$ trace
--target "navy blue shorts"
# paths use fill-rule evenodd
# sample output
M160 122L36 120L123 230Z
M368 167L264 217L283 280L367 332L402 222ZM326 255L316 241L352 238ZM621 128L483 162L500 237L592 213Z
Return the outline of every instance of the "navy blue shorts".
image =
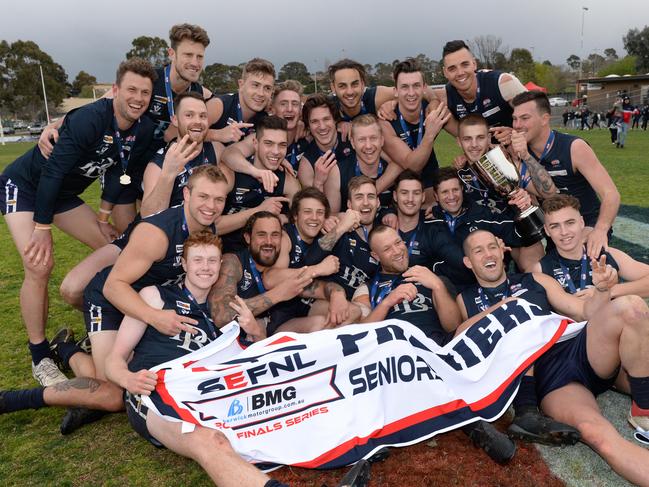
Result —
M540 400L552 391L574 382L581 384L596 396L608 390L614 383L617 377L617 371L611 378L602 378L598 376L589 363L587 353L587 324L576 337L556 344L552 347L535 362L534 367L537 395Z
M0 212L4 215L19 212L34 212L36 196L34 192L23 188L19 188L7 175L2 174L0 177ZM68 211L84 204L84 201L77 196L68 198L56 200L54 208L54 215Z
M96 274L86 287L84 291L83 308L83 312L86 330L89 334L104 331L117 331L121 325L124 315L103 296L103 288L105 281L110 269L103 270Z
M122 189L115 203L116 205L123 204L130 204L134 203L138 200L142 200L143 197L142 182L141 180L134 180L132 183Z
M138 396L125 391L124 398L125 407L128 419L131 426L139 435L158 448L163 448L165 447L150 434L146 425L146 419L148 412L148 408L140 403Z

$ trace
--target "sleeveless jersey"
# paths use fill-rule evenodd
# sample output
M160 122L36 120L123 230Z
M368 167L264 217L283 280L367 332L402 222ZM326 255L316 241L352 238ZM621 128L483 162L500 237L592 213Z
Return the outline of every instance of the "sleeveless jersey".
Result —
M162 309L171 310L180 315L184 315L197 320L197 324L192 326L199 332L193 335L188 332L184 331L174 336L169 336L161 333L152 326L148 326L139 342L134 349L133 359L129 362L128 367L131 372L136 372L143 369L148 369L152 367L183 356L199 349L216 339L220 332L211 319L208 303L198 304L185 293L182 285L166 287L156 286L163 302Z
M450 82L446 84L447 106L456 119L461 120L472 113L479 113L485 118L490 127L499 126L503 126L512 127L513 123L512 116L513 110L509 103L502 97L498 83L498 81L502 72L498 71L476 71L478 91L475 100L470 103L465 101L456 89L452 86Z
M355 155L343 160L338 160L337 163L339 169L340 175L341 207L340 211L343 212L348 208L347 203L349 195L348 189L348 185L352 178L363 174L358 163ZM379 199L381 204L381 209L386 209L392 205L392 188L388 188L379 195ZM369 177L374 181L378 180L380 176L386 169L388 164L385 160L381 158L378 163L380 168L376 177Z
M189 178L195 168L207 164L217 165L217 158L213 144L209 142L205 142L201 153L192 160L185 164L184 168L176 177L173 183L169 206L175 206L183 203L183 189L186 185ZM171 144L171 143L164 148L159 149L154 156L151 162L162 169L165 156Z
M569 281L564 272L565 267L575 288L575 292L589 287L593 287L592 278L592 270L589 257L586 260L586 270L583 289L581 285L582 278L581 277L581 260L568 259L561 257L555 247L547 252L540 262L543 273L552 277L560 284L567 293L574 293L570 288ZM614 269L619 270L619 266L610 253L606 252L601 252L606 255L606 263L612 266Z
M251 123L256 125L259 121L268 115L266 111L256 112L250 120L244 120L240 103L239 94L238 92L217 96L223 102L223 111L221 116L215 123L210 126L210 129L221 129L232 123L239 122L244 122ZM244 136L255 133L255 127L239 129L243 132ZM226 145L232 144L232 142L225 144Z
M337 136L337 140L333 149L337 161L340 161L349 157L353 156L354 152L352 147L349 141L343 142L341 138L341 135L338 131ZM318 146L315 139L308 144L302 155L314 168L316 162L324 153Z
M376 91L377 87L366 87L361 97L361 107L360 112L355 116L366 114L376 114L376 107L375 103ZM348 122L352 121L356 117L352 117L344 113L343 110L342 105L339 100L334 94L332 96L338 107L339 111L342 121Z
M397 105L396 112L396 119L391 121L390 123L396 134L402 141L408 145L411 150L415 150L418 146L419 134L419 122L412 124L402 117ZM433 149L421 173L422 179L424 184L424 188L432 187L434 183L439 169L439 164L434 149ZM421 108L424 119L428 102L423 99ZM426 128L422 127L422 138Z
M174 100L169 100L166 87L165 76L166 66L156 69L157 79L153 86L153 92L149 106L146 113L147 117L155 124L153 149L157 150L165 146L164 138L164 134L171 122L171 114L169 110L169 103L173 104ZM203 95L203 87L200 83L192 82L186 92L194 92ZM171 91L172 98L179 94Z
M594 189L582 174L574 172L570 149L573 142L580 138L555 131L555 137L554 142L548 153L539 162L547 171L552 178L559 192L563 194L569 194L579 199L581 206L582 215L587 226L594 226L599 215L601 203Z
M464 290L461 294L469 318L481 312L505 298L510 296L524 299L540 307L544 310L550 310L551 308L547 298L545 288L535 281L531 273L516 274L508 275L507 281L494 288L483 288L483 293L479 292L480 288L479 283ZM487 302L483 299L487 297Z
M417 297L412 301L399 303L391 308L385 319L400 319L408 322L416 326L437 343L442 345L447 341L449 334L443 329L433 302L431 290L418 283L413 283L417 289ZM373 280L366 282L370 295L370 303L373 309L378 303L378 298L382 295L386 295L404 282L402 275L383 274L379 272Z

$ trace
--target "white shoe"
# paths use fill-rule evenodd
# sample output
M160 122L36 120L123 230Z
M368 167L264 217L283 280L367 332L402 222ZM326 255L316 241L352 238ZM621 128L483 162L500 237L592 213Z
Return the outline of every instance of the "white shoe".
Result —
M32 371L34 379L44 387L48 387L68 380L68 378L61 372L52 359L48 357L41 360L37 366L32 361Z

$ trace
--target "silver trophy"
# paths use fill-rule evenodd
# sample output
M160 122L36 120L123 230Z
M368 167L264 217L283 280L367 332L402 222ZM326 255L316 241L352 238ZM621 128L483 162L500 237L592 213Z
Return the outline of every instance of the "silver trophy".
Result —
M469 165L478 178L487 186L492 188L503 197L508 198L519 188L520 174L515 164L508 159L499 146L498 146L483 155L477 162L470 162ZM536 206L531 205L526 209L521 211L518 207L512 206L515 213L515 225L524 246L529 246L543 239L545 235L543 230L544 218L542 210Z

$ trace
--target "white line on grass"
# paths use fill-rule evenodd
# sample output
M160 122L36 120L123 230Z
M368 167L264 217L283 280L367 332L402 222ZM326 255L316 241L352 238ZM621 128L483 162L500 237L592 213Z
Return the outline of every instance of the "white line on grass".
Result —
M649 224L630 218L618 215L613 226L614 231L613 235L616 237L644 248L649 248Z

